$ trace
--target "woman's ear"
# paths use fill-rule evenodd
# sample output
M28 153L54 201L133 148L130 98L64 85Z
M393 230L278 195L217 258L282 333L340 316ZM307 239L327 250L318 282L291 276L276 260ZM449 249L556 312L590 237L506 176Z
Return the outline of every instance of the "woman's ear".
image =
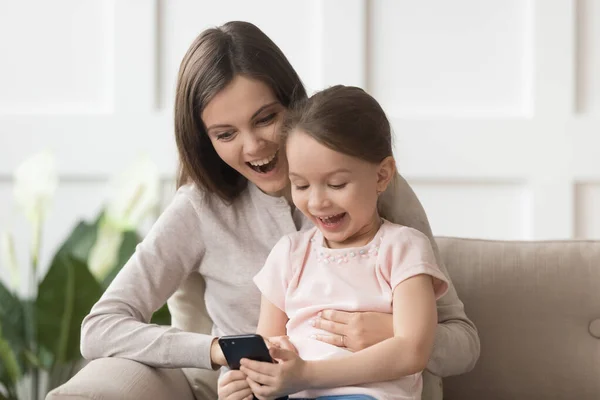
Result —
M396 170L395 159L391 156L389 156L380 162L377 173L377 190L378 194L382 193L385 191L392 180L395 174Z

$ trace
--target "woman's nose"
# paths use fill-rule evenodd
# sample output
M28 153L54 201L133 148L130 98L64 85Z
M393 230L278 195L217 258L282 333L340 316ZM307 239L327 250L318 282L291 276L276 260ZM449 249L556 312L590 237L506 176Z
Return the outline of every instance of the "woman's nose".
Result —
M244 133L245 138L244 143L244 152L250 155L254 155L262 150L265 146L265 140L260 136L250 131Z

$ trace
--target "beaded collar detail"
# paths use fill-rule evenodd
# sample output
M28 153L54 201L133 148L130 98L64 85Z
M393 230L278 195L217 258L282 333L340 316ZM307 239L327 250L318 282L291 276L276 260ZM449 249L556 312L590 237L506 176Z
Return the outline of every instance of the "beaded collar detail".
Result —
M371 241L371 242L364 246L335 249L328 248L323 245L324 241L322 233L317 228L315 235L310 239L312 252L315 255L318 262L326 264L342 264L361 259L375 258L378 256L379 250L383 237L381 233L382 229L380 228Z

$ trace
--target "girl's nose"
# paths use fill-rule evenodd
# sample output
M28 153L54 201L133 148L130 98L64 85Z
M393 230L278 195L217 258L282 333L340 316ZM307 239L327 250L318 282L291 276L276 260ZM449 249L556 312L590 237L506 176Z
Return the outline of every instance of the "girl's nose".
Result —
M311 191L309 199L309 208L312 210L317 211L327 207L329 205L329 201L326 195L323 190L316 188Z

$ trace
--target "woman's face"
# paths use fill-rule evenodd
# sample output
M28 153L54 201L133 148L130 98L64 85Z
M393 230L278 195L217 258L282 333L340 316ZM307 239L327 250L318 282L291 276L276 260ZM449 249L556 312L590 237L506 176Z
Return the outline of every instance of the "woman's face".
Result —
M280 152L280 129L285 109L279 102L271 89L263 82L238 75L206 105L201 115L209 137L217 153L223 161L259 187L264 193L280 196L288 185L288 169L284 151Z

